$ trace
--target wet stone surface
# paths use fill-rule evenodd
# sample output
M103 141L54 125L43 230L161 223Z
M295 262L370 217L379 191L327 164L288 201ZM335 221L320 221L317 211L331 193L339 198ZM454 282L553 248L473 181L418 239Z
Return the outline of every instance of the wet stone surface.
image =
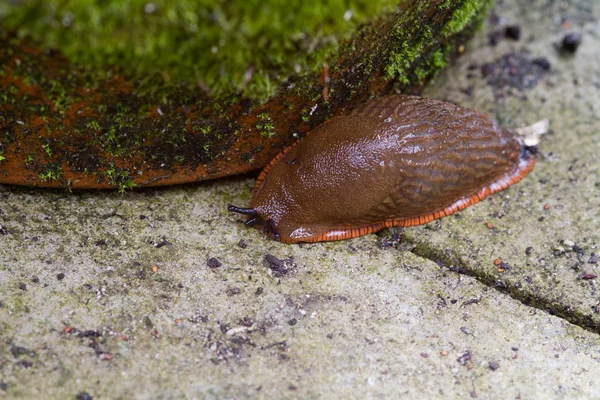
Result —
M421 227L387 231L347 241L293 246L270 241L260 231L248 228L226 210L228 204L246 204L253 186L252 178L240 177L192 185L132 191L124 195L115 192L42 190L0 186L0 395L9 398L382 398L414 397L433 398L593 398L599 391L600 330L597 255L600 242L599 130L600 104L597 94L600 37L597 3L578 1L556 3L503 1L456 65L443 73L425 95L451 101L485 112L510 129L550 117L552 130L544 137L536 167L524 181L460 213ZM491 86L472 65L493 64L525 50L528 60L546 59L551 67L539 76L536 85L516 87L507 82ZM565 33L577 31L582 41L574 54L565 55L559 48ZM488 34L520 25L520 39L502 39L491 47Z

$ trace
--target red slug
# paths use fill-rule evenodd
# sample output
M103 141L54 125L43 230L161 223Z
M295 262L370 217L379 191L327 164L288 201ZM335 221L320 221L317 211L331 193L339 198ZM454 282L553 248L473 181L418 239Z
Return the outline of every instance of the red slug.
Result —
M351 114L332 118L275 157L259 176L248 208L229 206L229 211L248 215L246 225L261 227L277 240L286 243L328 241L350 238L374 232L387 227L420 225L461 210L521 180L534 166L537 147L524 145L522 141L481 113L445 102L421 97L397 95L374 99L355 109Z

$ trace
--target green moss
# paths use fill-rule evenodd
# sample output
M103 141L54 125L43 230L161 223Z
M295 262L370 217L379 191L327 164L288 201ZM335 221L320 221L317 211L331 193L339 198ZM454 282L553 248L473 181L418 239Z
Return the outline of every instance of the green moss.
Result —
M50 146L51 145L47 143L42 145L44 151L47 157L51 157L52 155L52 151Z
M106 177L111 185L118 187L119 193L123 193L127 190L133 189L136 185L133 180L129 172L129 171L117 167L112 163L104 172L105 177Z
M87 125L87 128L93 130L100 130L101 128L99 122L95 120L92 120L94 121L90 121ZM102 105L99 106L102 107Z
M57 181L61 179L62 177L62 167L59 165L49 165L39 176L40 180L45 182L46 181Z
M453 0L444 0L444 2L439 5L438 4L438 8L441 10L444 10L449 9L453 2Z
M46 45L58 48L77 63L97 65L108 72L107 65L115 65L129 75L146 76L157 73L166 81L198 85L215 94L241 91L252 98L265 99L292 74L302 73L318 68L336 50L341 38L347 37L361 24L395 7L397 0L328 0L316 3L299 0L250 0L240 1L218 0L180 0L176 2L161 0L150 2L146 0L26 0L0 4L0 19L8 29L17 29L20 36L30 36ZM68 106L57 92L55 108L63 110Z
M467 24L471 22L472 19L488 6L492 6L490 1L472 0L465 0L461 6L455 9L453 17L446 25L441 35L447 36L462 31Z
M259 121L256 125L257 130L259 131L260 135L266 138L269 138L275 135L276 131L273 121L270 116L266 113L262 113L257 116Z
M387 65L385 69L386 74L390 79L394 78L403 85L414 84L422 84L431 78L435 77L446 64L448 56L453 49L450 45L437 49L431 47L443 42L445 38L460 32L470 23L476 29L485 15L485 11L493 5L493 0L466 0L458 2L445 1L438 6L440 10L452 10L452 17L442 26L434 26L426 24L422 24L419 12L409 14L412 20L397 24L397 28L393 35L392 47ZM422 1L415 7L425 10L431 1Z

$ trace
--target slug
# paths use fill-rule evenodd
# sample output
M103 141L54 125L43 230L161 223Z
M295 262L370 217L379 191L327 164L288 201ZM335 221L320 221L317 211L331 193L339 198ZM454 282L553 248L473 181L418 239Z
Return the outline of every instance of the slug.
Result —
M531 171L536 160L537 146L527 145L481 113L446 102L414 96L396 95L370 100L347 115L332 118L315 129L305 138L287 148L274 158L258 177L248 209L229 205L228 210L247 215L246 225L262 228L274 239L286 243L330 241L351 238L375 232L384 228L397 226L404 227L423 224L459 211L519 181Z

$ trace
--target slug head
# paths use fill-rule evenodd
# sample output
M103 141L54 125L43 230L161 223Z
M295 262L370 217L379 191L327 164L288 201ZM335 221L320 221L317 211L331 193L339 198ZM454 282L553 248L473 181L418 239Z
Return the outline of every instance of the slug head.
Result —
M232 205L228 205L228 211L245 215L248 217L245 225L261 229L275 240L280 240L280 235L277 231L275 221L272 219L265 219L259 215L256 209L252 208L243 208Z

